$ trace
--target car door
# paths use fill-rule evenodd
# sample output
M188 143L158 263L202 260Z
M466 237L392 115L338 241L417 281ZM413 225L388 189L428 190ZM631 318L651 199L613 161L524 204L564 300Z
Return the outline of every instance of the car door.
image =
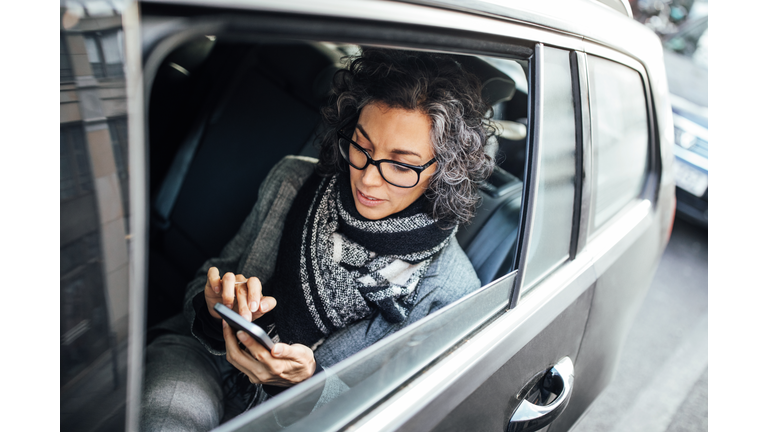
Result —
M655 216L648 198L638 193L620 206L623 211L606 224L619 227L591 234L593 180L587 71L582 39L456 12L411 5L361 2L353 12L339 4L327 4L307 10L294 5L271 5L268 12L280 11L283 16L268 15L256 4L241 16L234 31L254 37L262 33L268 17L270 36L361 42L404 48L430 49L454 53L523 58L529 63L530 108L526 166L519 239L514 249L515 263L508 273L496 279L476 293L330 368L327 372L289 390L222 426L220 430L299 430L380 429L384 430L505 429L514 413L523 410L522 400L547 406L548 413L539 418L522 417L520 421L545 425L564 413L570 398L583 410L602 388L579 381L581 367L582 347L590 319L599 277L608 268L595 267L596 250L624 252L648 228ZM334 376L350 388L339 397L322 407L314 407L317 396ZM630 310L643 295L641 280L626 287L635 297L619 312ZM226 34L227 27L196 10L195 19ZM659 255L658 243L636 245L636 249L654 258ZM653 182L653 168L643 162L640 182ZM612 315L594 330L600 332L613 325ZM606 279L605 285L609 291L617 282ZM604 350L597 346L594 355L600 359ZM611 336L623 337L620 325ZM601 370L598 383L611 373ZM652 274L652 267L640 266L642 271ZM300 11L300 30L295 22ZM453 27L441 29L449 21Z

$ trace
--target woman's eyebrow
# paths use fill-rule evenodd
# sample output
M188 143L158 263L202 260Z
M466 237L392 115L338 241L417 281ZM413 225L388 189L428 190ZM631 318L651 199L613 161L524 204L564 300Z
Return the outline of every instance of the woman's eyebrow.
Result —
M412 155L421 158L421 155L415 152L409 150L399 149L395 149L390 152L394 154L405 155ZM369 136L361 124L357 124L355 128L361 132L361 133L369 142L373 143Z

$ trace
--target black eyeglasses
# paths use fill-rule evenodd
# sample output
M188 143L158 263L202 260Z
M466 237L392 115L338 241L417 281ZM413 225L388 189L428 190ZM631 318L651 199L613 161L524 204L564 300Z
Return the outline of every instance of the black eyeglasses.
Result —
M337 131L339 152L347 163L354 168L361 170L366 169L369 164L376 166L380 174L385 181L394 186L404 188L411 188L417 185L420 179L420 173L436 162L435 158L423 165L417 166L391 160L375 160L368 154L369 153L340 130Z

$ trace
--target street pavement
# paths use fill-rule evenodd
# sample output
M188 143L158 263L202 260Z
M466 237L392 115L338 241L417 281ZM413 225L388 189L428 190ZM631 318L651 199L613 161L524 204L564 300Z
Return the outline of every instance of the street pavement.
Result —
M576 432L699 432L708 430L708 341L708 230L688 224L677 217L669 244L664 253L646 298L629 333L621 355L619 367L612 383L596 400L582 419L572 430Z

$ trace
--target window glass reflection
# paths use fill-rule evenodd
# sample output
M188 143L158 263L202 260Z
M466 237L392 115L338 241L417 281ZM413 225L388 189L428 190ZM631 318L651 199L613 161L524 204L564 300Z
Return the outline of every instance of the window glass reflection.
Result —
M97 32L85 35L84 37L86 53L92 69L93 74L96 78L115 77L123 76L123 42L122 31L113 30L106 32Z
M60 178L61 194L61 200L77 196L92 190L92 179L88 155L85 149L85 143L82 124L63 126L60 132L61 164Z
M639 195L642 189L647 162L648 146L648 130L644 87L639 73L621 64L594 56L589 56L589 76L591 108L593 120L593 160L595 176L594 194L595 204L593 228L598 228L630 201Z
M66 45L66 41L65 37L63 33L60 34L60 82L71 81L73 78L73 73L70 60L69 51Z
M123 76L123 43L119 17L111 7L102 9L97 20L82 8L60 11L63 21L60 36L61 71L60 90L60 399L60 426L62 430L110 431L125 429L128 322L128 224L129 220L128 185L129 174L126 97ZM104 81L92 78L112 78Z

